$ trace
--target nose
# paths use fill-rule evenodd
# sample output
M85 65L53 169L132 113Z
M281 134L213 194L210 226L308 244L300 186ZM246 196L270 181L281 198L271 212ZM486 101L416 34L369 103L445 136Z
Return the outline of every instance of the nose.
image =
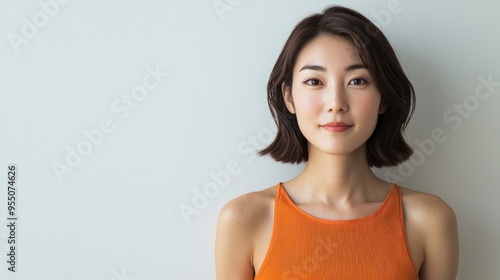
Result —
M345 112L348 110L348 106L345 97L345 93L343 87L339 86L335 86L334 88L328 90L326 94L326 100L327 108L328 112Z

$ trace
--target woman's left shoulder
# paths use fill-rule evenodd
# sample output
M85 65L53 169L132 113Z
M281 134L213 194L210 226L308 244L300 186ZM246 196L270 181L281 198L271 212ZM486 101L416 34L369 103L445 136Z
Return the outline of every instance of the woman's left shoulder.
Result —
M455 279L457 275L459 256L459 243L457 219L453 210L447 203L438 196L401 187L403 206L403 211L407 236L416 266L418 268L420 279Z
M433 220L437 222L441 220L455 219L455 214L452 208L442 199L439 196L423 192L421 192L410 189L404 187L400 187L402 195L404 209L407 215L409 215L427 224Z

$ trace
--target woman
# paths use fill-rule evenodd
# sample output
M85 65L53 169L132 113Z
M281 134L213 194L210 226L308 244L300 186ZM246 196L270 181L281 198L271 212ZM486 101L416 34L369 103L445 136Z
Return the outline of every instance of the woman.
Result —
M289 163L307 162L304 171L291 180L263 190L246 194L227 203L220 212L217 228L216 247L216 272L218 280L253 279L456 279L458 266L458 234L456 218L452 209L438 197L404 188L382 180L375 176L370 167L394 166L408 159L413 153L402 134L413 112L415 100L413 87L405 75L390 44L380 30L364 16L348 8L334 6L302 20L291 33L272 71L268 84L268 102L278 128L276 139L259 154L270 155L277 161Z

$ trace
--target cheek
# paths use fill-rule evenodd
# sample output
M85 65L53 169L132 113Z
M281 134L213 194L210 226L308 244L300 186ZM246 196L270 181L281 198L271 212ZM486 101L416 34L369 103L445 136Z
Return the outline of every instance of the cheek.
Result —
M368 115L378 114L379 109L381 100L381 98L380 94L376 93L372 93L364 96L360 96L354 100L353 101L355 102L356 106L356 110L360 112L361 113Z
M297 97L294 97L295 108L297 115L299 119L309 118L317 114L321 109L321 102L318 98L311 95L304 94Z
M316 98L303 94L299 95L301 96L294 97L295 111L299 129L304 136L309 140L308 136L310 133L310 131L314 130L316 124L317 124L319 115L321 110L321 102Z
M353 114L357 115L360 120L363 120L362 123L370 127L375 127L378 118L379 112L379 108L381 99L379 95L372 95L365 98L361 98L355 101L356 106L351 107Z

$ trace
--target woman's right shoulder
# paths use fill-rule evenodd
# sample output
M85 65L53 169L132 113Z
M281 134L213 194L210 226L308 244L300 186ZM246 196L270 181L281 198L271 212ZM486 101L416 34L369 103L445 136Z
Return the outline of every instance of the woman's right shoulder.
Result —
M264 190L248 193L240 196L228 202L220 211L217 224L216 243L216 269L217 279L234 279L234 275L240 275L242 279L253 279L255 273L253 261L254 261L254 254L259 240L259 236L266 230L266 224L272 223L274 208L275 186Z
M276 191L276 186L244 194L235 198L224 205L219 214L219 222L234 224L247 228L255 228L256 225L272 216Z

